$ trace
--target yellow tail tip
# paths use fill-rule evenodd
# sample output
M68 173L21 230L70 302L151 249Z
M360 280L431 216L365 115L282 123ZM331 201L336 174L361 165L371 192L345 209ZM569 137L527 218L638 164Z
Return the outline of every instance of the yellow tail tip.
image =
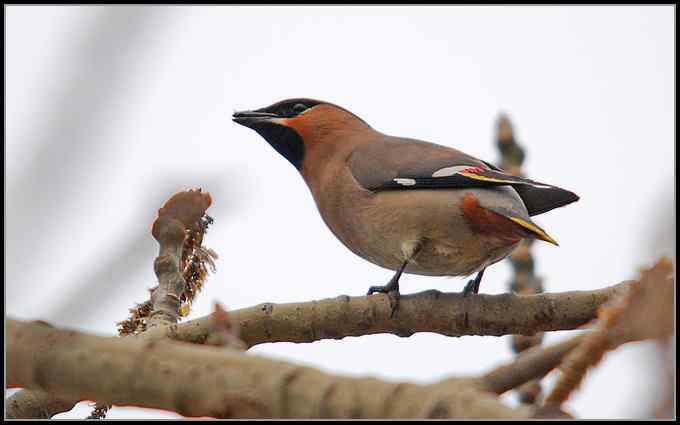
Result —
M538 239L545 241L559 247L559 245L556 240L551 237L544 231L532 223L522 219L514 217L510 217L510 219L523 227L528 230Z
M544 232L542 236L544 237L539 237L539 239L550 243L556 246L559 246L558 242Z

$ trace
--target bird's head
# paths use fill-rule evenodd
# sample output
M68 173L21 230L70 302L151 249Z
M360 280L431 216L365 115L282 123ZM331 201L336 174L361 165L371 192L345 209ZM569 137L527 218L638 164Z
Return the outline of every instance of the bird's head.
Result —
M306 150L329 139L329 136L353 129L362 128L370 128L365 122L355 115L343 108L327 102L312 99L296 98L281 101L266 107L254 110L237 112L233 113L233 121L256 131L278 152L301 171Z

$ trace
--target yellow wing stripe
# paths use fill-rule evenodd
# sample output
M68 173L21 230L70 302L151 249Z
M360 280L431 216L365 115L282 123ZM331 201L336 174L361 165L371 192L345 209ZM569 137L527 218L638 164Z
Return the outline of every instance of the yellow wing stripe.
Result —
M559 246L557 242L546 233L542 230L533 224L529 222L519 218L513 217L508 217L513 221L534 233L540 239L555 245Z
M478 180L485 181L501 183L507 183L511 184L522 183L514 180L505 180L482 176L473 173L461 172L460 171L459 175Z

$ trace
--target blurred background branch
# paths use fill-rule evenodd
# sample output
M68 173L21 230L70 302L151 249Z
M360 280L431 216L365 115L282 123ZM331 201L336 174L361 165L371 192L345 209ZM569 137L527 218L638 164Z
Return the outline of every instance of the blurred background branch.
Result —
M49 118L25 129L25 133L17 135L23 145L30 147L30 160L8 181L6 197L12 200L7 237L12 243L12 249L7 251L8 279L14 283L7 291L19 291L30 262L43 247L36 243L44 235L51 234L73 219L73 200L92 177L93 168L107 167L105 159L112 146L107 146L92 133L96 125L115 126L112 106L126 101L126 88L135 76L128 68L129 63L140 60L154 44L156 23L166 14L162 9L115 8L92 10L80 27L72 29L87 35L75 39L65 54L74 68L67 73L53 73L52 78L63 78L54 82L55 90L44 94L44 107L49 110L41 115ZM140 245L134 241L125 248L133 248ZM126 265L131 268L135 262L130 260Z
M524 239L509 257L514 273L513 279L509 284L509 288L512 292L525 295L542 293L544 289L542 279L536 276L534 269L534 259L530 249L534 239ZM523 147L517 143L512 125L507 115L503 114L497 119L496 132L496 145L501 155L499 167L514 175L523 176L522 165L527 155ZM517 355L525 350L541 345L543 338L543 332L538 332L533 335L513 335L512 340L512 348ZM541 394L540 380L533 380L516 389L521 403L533 404L538 400Z
M613 350L627 342L655 339L660 345L668 346L675 333L674 315L675 285L673 265L668 258L663 257L652 267L641 272L640 279L629 286L625 290L600 307L596 326L593 331L586 335L580 345L562 359L560 367L561 374L553 389L545 400L545 405L551 405L558 408L564 403L584 379L587 371L601 361L606 352ZM660 410L656 415L664 417L668 396L659 404Z

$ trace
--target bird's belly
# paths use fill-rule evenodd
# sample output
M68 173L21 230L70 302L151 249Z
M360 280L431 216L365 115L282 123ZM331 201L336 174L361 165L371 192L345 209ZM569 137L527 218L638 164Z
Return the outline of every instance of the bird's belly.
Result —
M410 261L405 270L406 273L434 276L467 276L479 271L507 256L516 246L518 242L510 242L497 238L473 233L467 229L467 223L462 222L454 224L448 220L440 222L441 229L433 229L429 232L409 232L398 229L379 238L361 238L359 245L361 251L360 255L377 265L396 271L403 263L407 257L403 253L403 246L419 240L421 246L414 260Z
M485 237L484 240L469 241L469 243L445 241L426 241L422 252L418 254L415 262L411 262L404 271L408 273L433 276L467 276L479 271L507 256L515 247L516 243L510 244L494 239ZM391 269L396 269L392 265Z
M335 234L347 247L358 255L375 264L393 270L398 269L407 257L407 251L417 243L421 246L414 260L410 262L404 272L434 276L467 276L500 260L509 254L518 242L477 233L470 227L459 206L465 190L441 190L433 191L423 190L419 191L407 191L381 192L353 199L349 202L337 203L333 220L327 221Z

